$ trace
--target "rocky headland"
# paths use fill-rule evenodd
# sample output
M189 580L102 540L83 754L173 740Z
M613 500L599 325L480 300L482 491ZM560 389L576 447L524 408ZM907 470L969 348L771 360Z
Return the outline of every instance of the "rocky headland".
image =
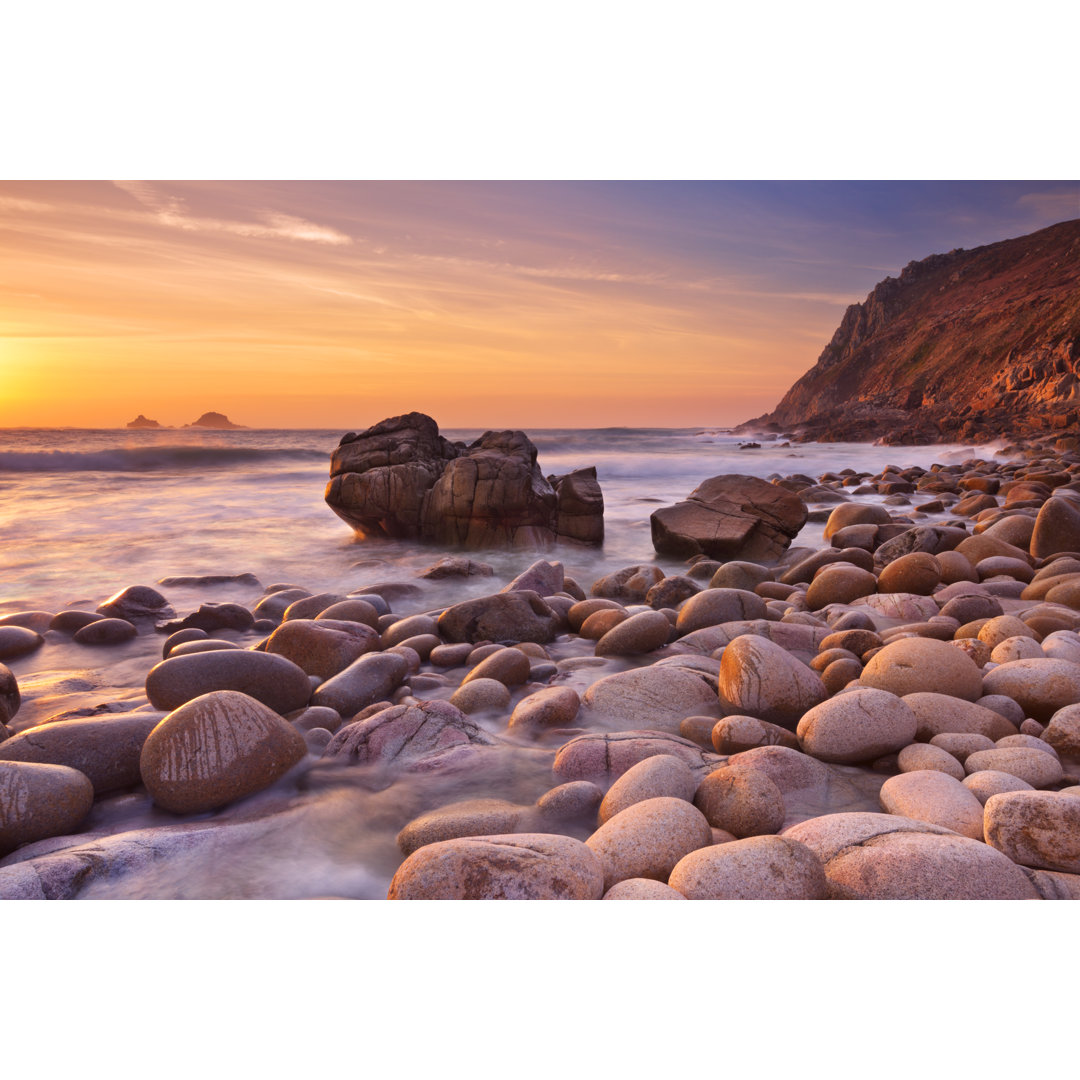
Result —
M960 441L981 442L1056 432L1062 449L1076 449L1080 386L1080 220L1072 220L1023 236L969 250L960 249L912 262L898 276L882 280L862 303L852 304L814 367L790 388L774 411L743 424L738 430L785 433L794 440L869 441L905 445Z
M214 896L363 896L513 899L1080 899L1080 455L1032 441L1010 460L974 458L957 465L776 477L771 487L802 504L798 513L750 491L769 529L756 535L742 498L733 531L778 546L736 559L728 549L666 556L579 582L557 560L523 561L516 576L503 581L491 566L451 551L411 580L373 580L337 595L226 574L132 586L86 609L17 612L0 617L0 897ZM702 539L743 477L700 484L686 514ZM806 516L825 525L823 546L790 546L776 523ZM471 460L460 446L445 461Z

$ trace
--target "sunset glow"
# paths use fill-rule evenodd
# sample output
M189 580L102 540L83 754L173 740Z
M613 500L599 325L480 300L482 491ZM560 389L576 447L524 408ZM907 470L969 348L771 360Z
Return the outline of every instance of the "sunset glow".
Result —
M429 412L444 426L674 426L734 424L772 408L788 386L814 363L848 306L911 259L1015 235L1080 214L1076 184L587 183L135 182L7 182L0 185L0 426L121 426L141 412L165 425L182 425L213 409L246 426L355 428L412 408Z

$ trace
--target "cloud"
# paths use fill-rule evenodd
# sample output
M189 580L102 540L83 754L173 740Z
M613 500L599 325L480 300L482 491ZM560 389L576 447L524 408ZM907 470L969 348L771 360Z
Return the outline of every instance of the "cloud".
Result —
M1017 199L1017 205L1024 209L1033 210L1039 215L1055 222L1072 219L1080 216L1080 184L1069 190L1046 192L1032 192L1024 194Z
M351 238L338 230L311 222L302 218L277 212L262 210L256 212L262 223L230 221L221 219L190 216L184 199L160 193L150 184L144 181L114 181L114 185L128 194L153 213L159 224L192 232L214 232L256 238L276 238L339 246L352 244Z

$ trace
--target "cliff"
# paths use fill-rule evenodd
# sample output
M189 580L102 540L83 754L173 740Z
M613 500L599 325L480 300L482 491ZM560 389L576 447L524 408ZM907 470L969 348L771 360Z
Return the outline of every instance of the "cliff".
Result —
M888 444L971 441L1076 429L1080 402L1080 219L1061 223L1031 234L969 250L959 249L908 264L897 278L889 277L877 285L864 302L850 306L815 366L791 387L773 412L746 423L740 430L784 431L799 440L876 441Z

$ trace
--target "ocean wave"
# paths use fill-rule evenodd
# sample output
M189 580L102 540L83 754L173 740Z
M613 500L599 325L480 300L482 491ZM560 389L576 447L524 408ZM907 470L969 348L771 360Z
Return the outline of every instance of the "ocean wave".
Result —
M317 462L329 465L326 451L301 448L208 447L187 445L157 445L159 446L113 448L88 451L53 450L47 451L0 451L0 473L71 472L141 472L228 469L244 465L271 464L275 462Z

